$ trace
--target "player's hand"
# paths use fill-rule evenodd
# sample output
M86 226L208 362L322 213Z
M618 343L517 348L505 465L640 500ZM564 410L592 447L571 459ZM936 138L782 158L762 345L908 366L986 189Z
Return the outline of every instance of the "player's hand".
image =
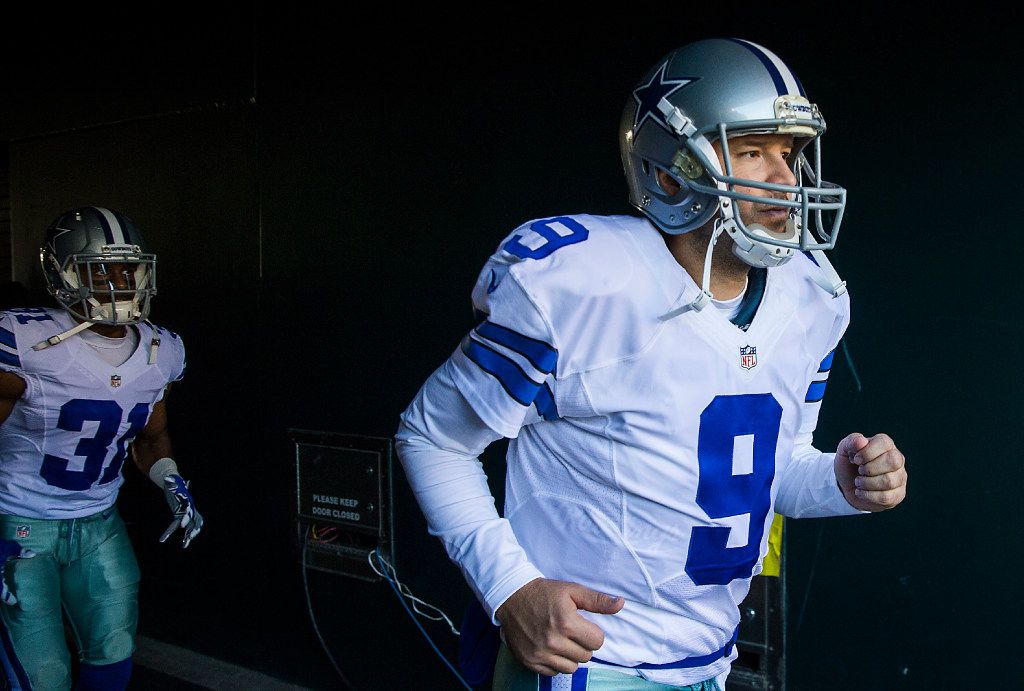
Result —
M880 434L868 438L858 432L849 435L839 443L834 462L834 470L837 481L850 505L860 510L876 512L892 508L902 502L905 497L908 476L905 467L905 458L888 435Z
M0 600L9 605L15 605L18 601L14 593L9 590L6 580L6 567L10 559L21 558L31 558L36 555L33 551L22 547L19 543L13 540L0 539L0 585Z
M513 594L496 610L496 617L501 624L505 641L512 653L520 662L533 671L550 676L561 673L573 673L580 663L590 661L593 652L603 645L604 633L597 625L581 617L578 610L604 614L616 614L624 605L624 599L599 592L576 583L540 578L528 583Z
M196 508L194 500L189 491L188 484L179 474L167 475L163 480L165 493L168 504L174 515L174 519L158 540L163 544L180 526L184 531L182 546L186 549L192 540L198 535L203 526L203 518Z

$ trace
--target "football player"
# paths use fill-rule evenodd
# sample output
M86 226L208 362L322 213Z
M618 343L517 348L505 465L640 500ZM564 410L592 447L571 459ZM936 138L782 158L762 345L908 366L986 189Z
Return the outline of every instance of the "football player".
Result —
M396 447L432 533L440 538L504 640L494 670L495 689L722 689L735 652L740 603L761 568L774 511L790 517L843 515L888 510L903 500L907 478L903 456L887 435L849 434L832 454L814 449L812 439L833 354L849 323L849 296L824 252L835 245L847 191L821 178L820 140L826 123L789 68L772 51L748 41L711 38L671 51L645 75L627 100L620 131L621 153L635 216L564 215L528 221L506 237L481 271L472 299L483 320L427 381L401 417ZM491 442L509 437L504 517L497 513L478 456Z
M162 489L175 516L159 541L163 542L181 527L186 548L204 525L173 458L165 405L168 387L183 376L186 355L179 335L146 321L156 289L156 262L134 224L116 211L88 206L63 213L48 227L40 258L48 290L63 309L27 308L0 312L0 556L3 566L0 611L0 657L11 689L69 689L72 681L62 610L77 641L80 666L76 689L124 689L128 683L135 643L139 570L127 533L115 505L127 456Z

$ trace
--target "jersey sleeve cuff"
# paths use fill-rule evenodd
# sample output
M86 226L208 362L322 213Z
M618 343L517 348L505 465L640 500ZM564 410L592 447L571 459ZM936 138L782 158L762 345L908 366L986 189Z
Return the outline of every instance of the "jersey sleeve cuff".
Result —
M542 573L531 564L526 564L504 577L502 581L488 591L484 596L484 606L492 623L500 626L500 622L495 618L495 613L508 598L525 585L534 580L544 577Z
M807 518L841 516L869 513L858 509L849 504L837 482L834 469L834 453L821 453L807 469L808 476L801 487L792 492L778 496L777 510L785 516L792 518Z
M828 462L823 463L826 467L827 472L823 473L824 477L823 482L825 486L821 488L818 494L821 499L820 508L828 513L824 515L834 516L855 515L871 512L858 509L850 505L838 484L834 469L835 453L822 453L823 458Z

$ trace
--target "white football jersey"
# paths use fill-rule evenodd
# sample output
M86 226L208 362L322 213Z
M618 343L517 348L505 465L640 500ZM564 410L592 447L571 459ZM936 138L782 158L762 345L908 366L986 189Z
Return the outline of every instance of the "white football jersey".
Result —
M0 369L15 373L25 381L27 388L0 429L0 513L36 518L61 519L91 515L114 504L123 479L121 471L130 443L146 424L154 404L161 399L168 383L181 379L185 365L184 345L177 334L146 322L137 324L139 344L129 359L115 368L77 336L36 352L32 346L77 324L64 310L31 308L0 311ZM159 341L155 364L148 364L154 339Z
M746 332L713 307L658 319L695 298L700 289L672 256L659 232L644 218L577 215L537 220L515 229L486 264L473 291L473 302L484 321L465 337L446 367L462 395L488 427L510 439L504 515L530 561L545 577L575 582L626 599L624 610L614 615L583 614L605 630L605 642L594 658L627 667L642 666L644 676L661 682L689 684L721 674L736 655L732 646L739 621L738 608L766 553L773 509L793 516L853 513L836 486L829 454L794 454L796 446L809 448L833 353L849 322L848 296L832 297L814 282L815 262L803 253L768 273L763 300ZM489 584L476 584L476 592L487 592Z

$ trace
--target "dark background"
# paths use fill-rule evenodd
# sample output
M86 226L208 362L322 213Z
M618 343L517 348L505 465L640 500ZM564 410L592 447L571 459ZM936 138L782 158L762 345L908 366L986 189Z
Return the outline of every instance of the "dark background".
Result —
M853 362L837 359L816 440L827 450L849 431L891 433L910 460L909 496L901 507L884 515L786 523L788 682L793 689L1009 688L1016 676L1006 654L1021 645L1019 450L1016 353L1022 338L1014 272L1022 261L1018 182L1021 55L1006 14L991 24L943 15L794 15L718 12L698 21L693 7L633 7L582 17L538 9L493 10L484 18L431 7L377 14L237 4L229 9L154 2L131 11L95 9L13 13L1 44L4 82L0 111L0 168L7 167L14 277L43 305L37 248L48 221L80 203L110 206L135 219L161 260L153 319L183 335L189 358L188 375L168 399L176 454L209 524L188 552L155 541L167 522L160 492L131 468L120 501L142 566L140 633L317 689L342 687L311 625L310 604L324 640L345 676L359 689L455 688L457 684L385 584L302 570L293 539L294 454L289 428L388 437L420 385L474 324L468 295L480 266L504 235L524 220L563 213L628 213L616 135L621 108L638 78L668 50L700 37L736 35L767 45L791 65L829 122L824 144L826 177L848 187L850 201L833 262L851 287L854 317L845 342ZM470 595L460 575L432 537L395 462L396 567L411 591L458 619ZM424 626L450 660L456 641L442 624ZM500 494L501 445L484 455L493 485Z

